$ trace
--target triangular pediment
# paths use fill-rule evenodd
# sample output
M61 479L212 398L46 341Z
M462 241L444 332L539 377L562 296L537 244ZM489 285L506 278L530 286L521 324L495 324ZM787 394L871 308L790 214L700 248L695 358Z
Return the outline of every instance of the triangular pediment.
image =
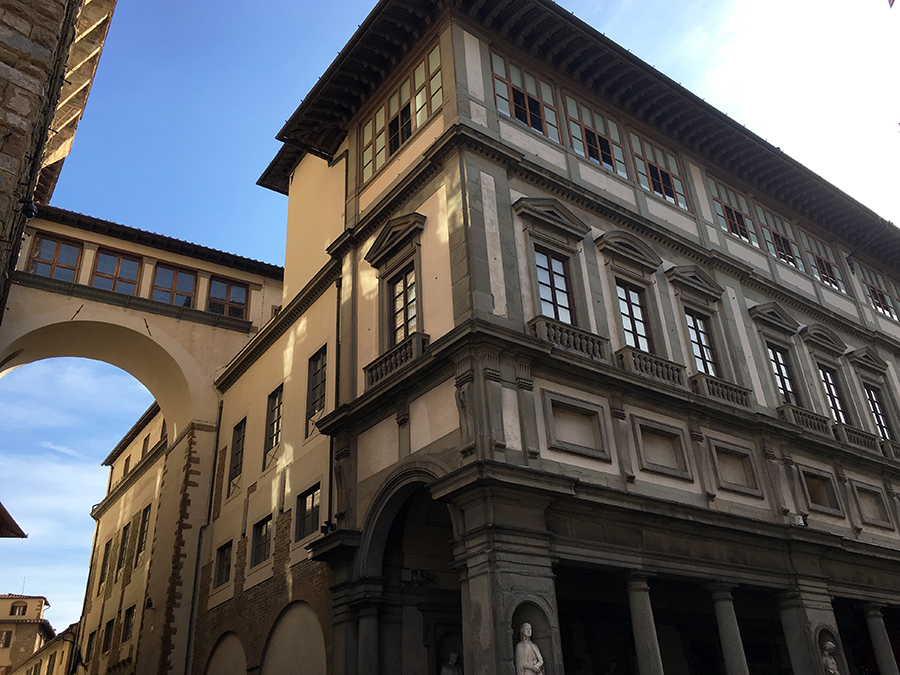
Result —
M426 217L417 213L413 213L392 219L385 224L364 258L374 267L379 267L392 255L401 248L414 236L423 230Z
M851 352L847 355L848 360L855 364L856 366L865 368L876 373L885 373L888 368L888 363L880 357L872 347L865 346L857 349Z
M586 234L590 232L591 228L560 202L552 198L521 198L513 204L513 209L520 217L529 219L539 224L551 227L568 235L572 235L578 239L583 239Z
M696 265L685 265L670 268L666 271L666 275L671 283L681 285L706 297L713 300L719 300L724 292L724 290L709 274Z
M833 356L838 356L842 354L847 350L847 346L834 331L821 324L811 324L801 331L801 338L808 343Z
M599 251L617 256L640 267L654 272L662 263L662 259L654 252L652 248L633 234L620 230L615 230L604 233L594 241Z
M775 302L772 302L754 306L748 310L750 315L754 320L762 322L783 332L789 334L795 334L800 327L800 324L791 315L788 311Z

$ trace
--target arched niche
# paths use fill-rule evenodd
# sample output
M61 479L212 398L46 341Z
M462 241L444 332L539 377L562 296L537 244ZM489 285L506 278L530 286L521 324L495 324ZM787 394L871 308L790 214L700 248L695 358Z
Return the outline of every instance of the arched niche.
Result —
M291 673L295 675L326 675L326 650L324 634L317 615L309 604L301 601L289 604L278 618L269 634L261 668L261 675L279 675L283 673Z
M205 670L205 675L246 675L247 669L245 651L239 638L234 633L228 632L221 637L212 651Z
M553 657L555 650L552 627L544 610L534 603L526 601L519 604L513 612L511 626L513 641L513 654L515 654L515 647L521 639L520 632L522 625L526 623L530 624L532 628L532 641L539 647L544 663L544 675L558 675L554 668Z

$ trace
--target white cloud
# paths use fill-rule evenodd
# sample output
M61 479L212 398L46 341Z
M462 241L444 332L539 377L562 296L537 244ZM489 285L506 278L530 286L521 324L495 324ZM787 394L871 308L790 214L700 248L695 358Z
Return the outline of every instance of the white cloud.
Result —
M80 458L84 458L83 454L67 447L54 444L48 441L46 441L41 443L41 446L70 456Z

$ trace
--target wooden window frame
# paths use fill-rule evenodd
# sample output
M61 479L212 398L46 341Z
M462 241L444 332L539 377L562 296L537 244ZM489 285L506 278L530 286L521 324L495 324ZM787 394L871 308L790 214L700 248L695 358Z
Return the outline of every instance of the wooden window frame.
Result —
M251 569L264 563L271 558L271 547L273 519L271 513L255 523L252 532L252 544L250 554L250 567Z
M859 263L861 281L865 294L870 306L880 314L896 321L898 320L898 309L897 304L898 300L895 296L896 289L894 285L895 292L891 292L890 287L883 274Z
M814 278L824 285L844 294L848 293L844 279L843 272L831 246L813 235L804 230L800 230L800 238L810 262L810 270Z
M418 312L420 292L419 276L414 261L411 261L391 276L387 283L389 310L388 320L389 326L389 348L395 346L419 330ZM397 309L397 298L403 298L400 310ZM410 288L412 288L412 299L410 299ZM412 284L408 283L411 276Z
M63 237L39 232L35 234L27 269L31 273L36 275L59 280L68 283L76 283L78 279L78 271L80 267L83 255L83 243ZM72 266L57 262L62 245L67 245L78 249L76 263ZM42 240L51 241L55 244L53 256L49 263L46 259L36 258L39 249L39 245ZM72 279L59 279L56 275L56 269L63 269L72 271ZM46 275L35 272L34 268L37 263L51 266L49 271Z
M708 176L708 182L718 225L722 230L743 241L760 249L759 239L755 230L749 202L741 192L725 184L712 176Z
M295 542L298 542L319 532L321 502L321 484L317 483L296 497L297 501L295 531ZM312 498L312 505L307 503Z
M631 147L640 186L645 190L686 211L690 211L684 187L685 182L680 171L677 159L674 154L633 131L629 131ZM666 192L667 186L671 194Z
M233 540L230 540L217 548L215 565L213 575L213 588L218 588L228 583L231 579L231 571L234 548L233 544Z
M28 606L26 602L13 602L10 608L10 616L25 616L27 613L27 606Z
M245 446L247 417L245 417L234 426L232 439L228 478L228 486L225 497L229 497L239 489L239 485L238 480L242 474L244 448Z
M653 354L655 353L651 321L647 309L647 289L634 283L615 276L615 286L616 298L623 335L623 340L625 345L638 350ZM637 333L637 326L640 322L644 327L644 335ZM642 318L635 317L633 309L636 306L641 312ZM624 290L626 294L624 299L620 294L620 290ZM647 345L641 346L641 340L645 341ZM632 294L637 297L637 302L632 298ZM623 301L627 309L627 313L623 307ZM626 328L626 319L629 324ZM635 344L635 335L638 339Z
M582 157L625 179L629 179L623 144L620 133L620 126L606 115L568 95L565 95L565 112L568 123L568 131L573 150Z
M12 630L0 630L0 649L4 649L9 648L11 644L12 634Z
M540 314L560 322L575 326L578 325L577 314L572 289L572 279L569 256L561 254L542 246L534 245L534 265ZM562 277L563 289L558 288L556 281L557 277ZM547 262L547 266L542 266L539 256L545 258ZM558 263L562 268L562 272L557 271L553 263ZM543 270L549 279L545 281L540 278ZM544 288L549 294L549 298L545 298ZM547 313L548 306L552 313ZM565 299L565 303L560 300ZM568 313L568 317L563 316Z
M124 253L108 249L99 249L96 254L90 283L92 287L128 295L136 296L139 290L141 274L143 267L141 258ZM99 271L100 259L103 255L115 257L115 271L111 274ZM121 276L122 261L137 263L137 270L134 280ZM112 287L107 289L97 285L97 278L110 280ZM124 291L119 289L120 282L124 284L131 284L135 287L132 292Z
M210 278L209 289L207 299L207 311L219 315L242 320L246 320L248 315L250 291L248 284L242 282L234 281L214 276ZM225 299L212 298L213 286L216 283L225 285ZM240 303L232 300L232 289L239 288L244 292L244 301ZM214 304L221 305L221 311L218 309L213 309ZM237 310L233 313L232 314L232 310Z
M316 415L325 409L327 386L327 344L309 358L308 363L306 418L306 437L309 437L312 432Z
M773 212L764 206L756 203L757 217L757 223L760 228L767 249L771 256L792 267L802 272L807 272L803 259L801 248L797 238L796 229L792 222Z
M158 302L163 302L178 307L185 307L190 308L194 307L196 294L198 289L199 276L197 271L164 264L163 265L157 264L154 270L154 276L150 294L151 299ZM192 276L194 279L190 296L183 292L177 290L178 284L178 277L183 274ZM173 273L172 286L168 287L156 285L161 270L165 270ZM176 297L189 298L189 304L179 304L174 301ZM156 297L157 291L169 294L169 300L163 300Z
M529 69L525 68L491 49L490 58L495 104L499 113L560 144L559 117L554 98L553 86ZM528 89L533 86L533 90Z

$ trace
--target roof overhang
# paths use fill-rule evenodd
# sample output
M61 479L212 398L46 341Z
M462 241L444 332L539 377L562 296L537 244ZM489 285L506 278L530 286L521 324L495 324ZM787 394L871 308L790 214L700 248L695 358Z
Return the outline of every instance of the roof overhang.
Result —
M26 538L27 536L24 532L18 525L2 504L0 502L0 538Z

